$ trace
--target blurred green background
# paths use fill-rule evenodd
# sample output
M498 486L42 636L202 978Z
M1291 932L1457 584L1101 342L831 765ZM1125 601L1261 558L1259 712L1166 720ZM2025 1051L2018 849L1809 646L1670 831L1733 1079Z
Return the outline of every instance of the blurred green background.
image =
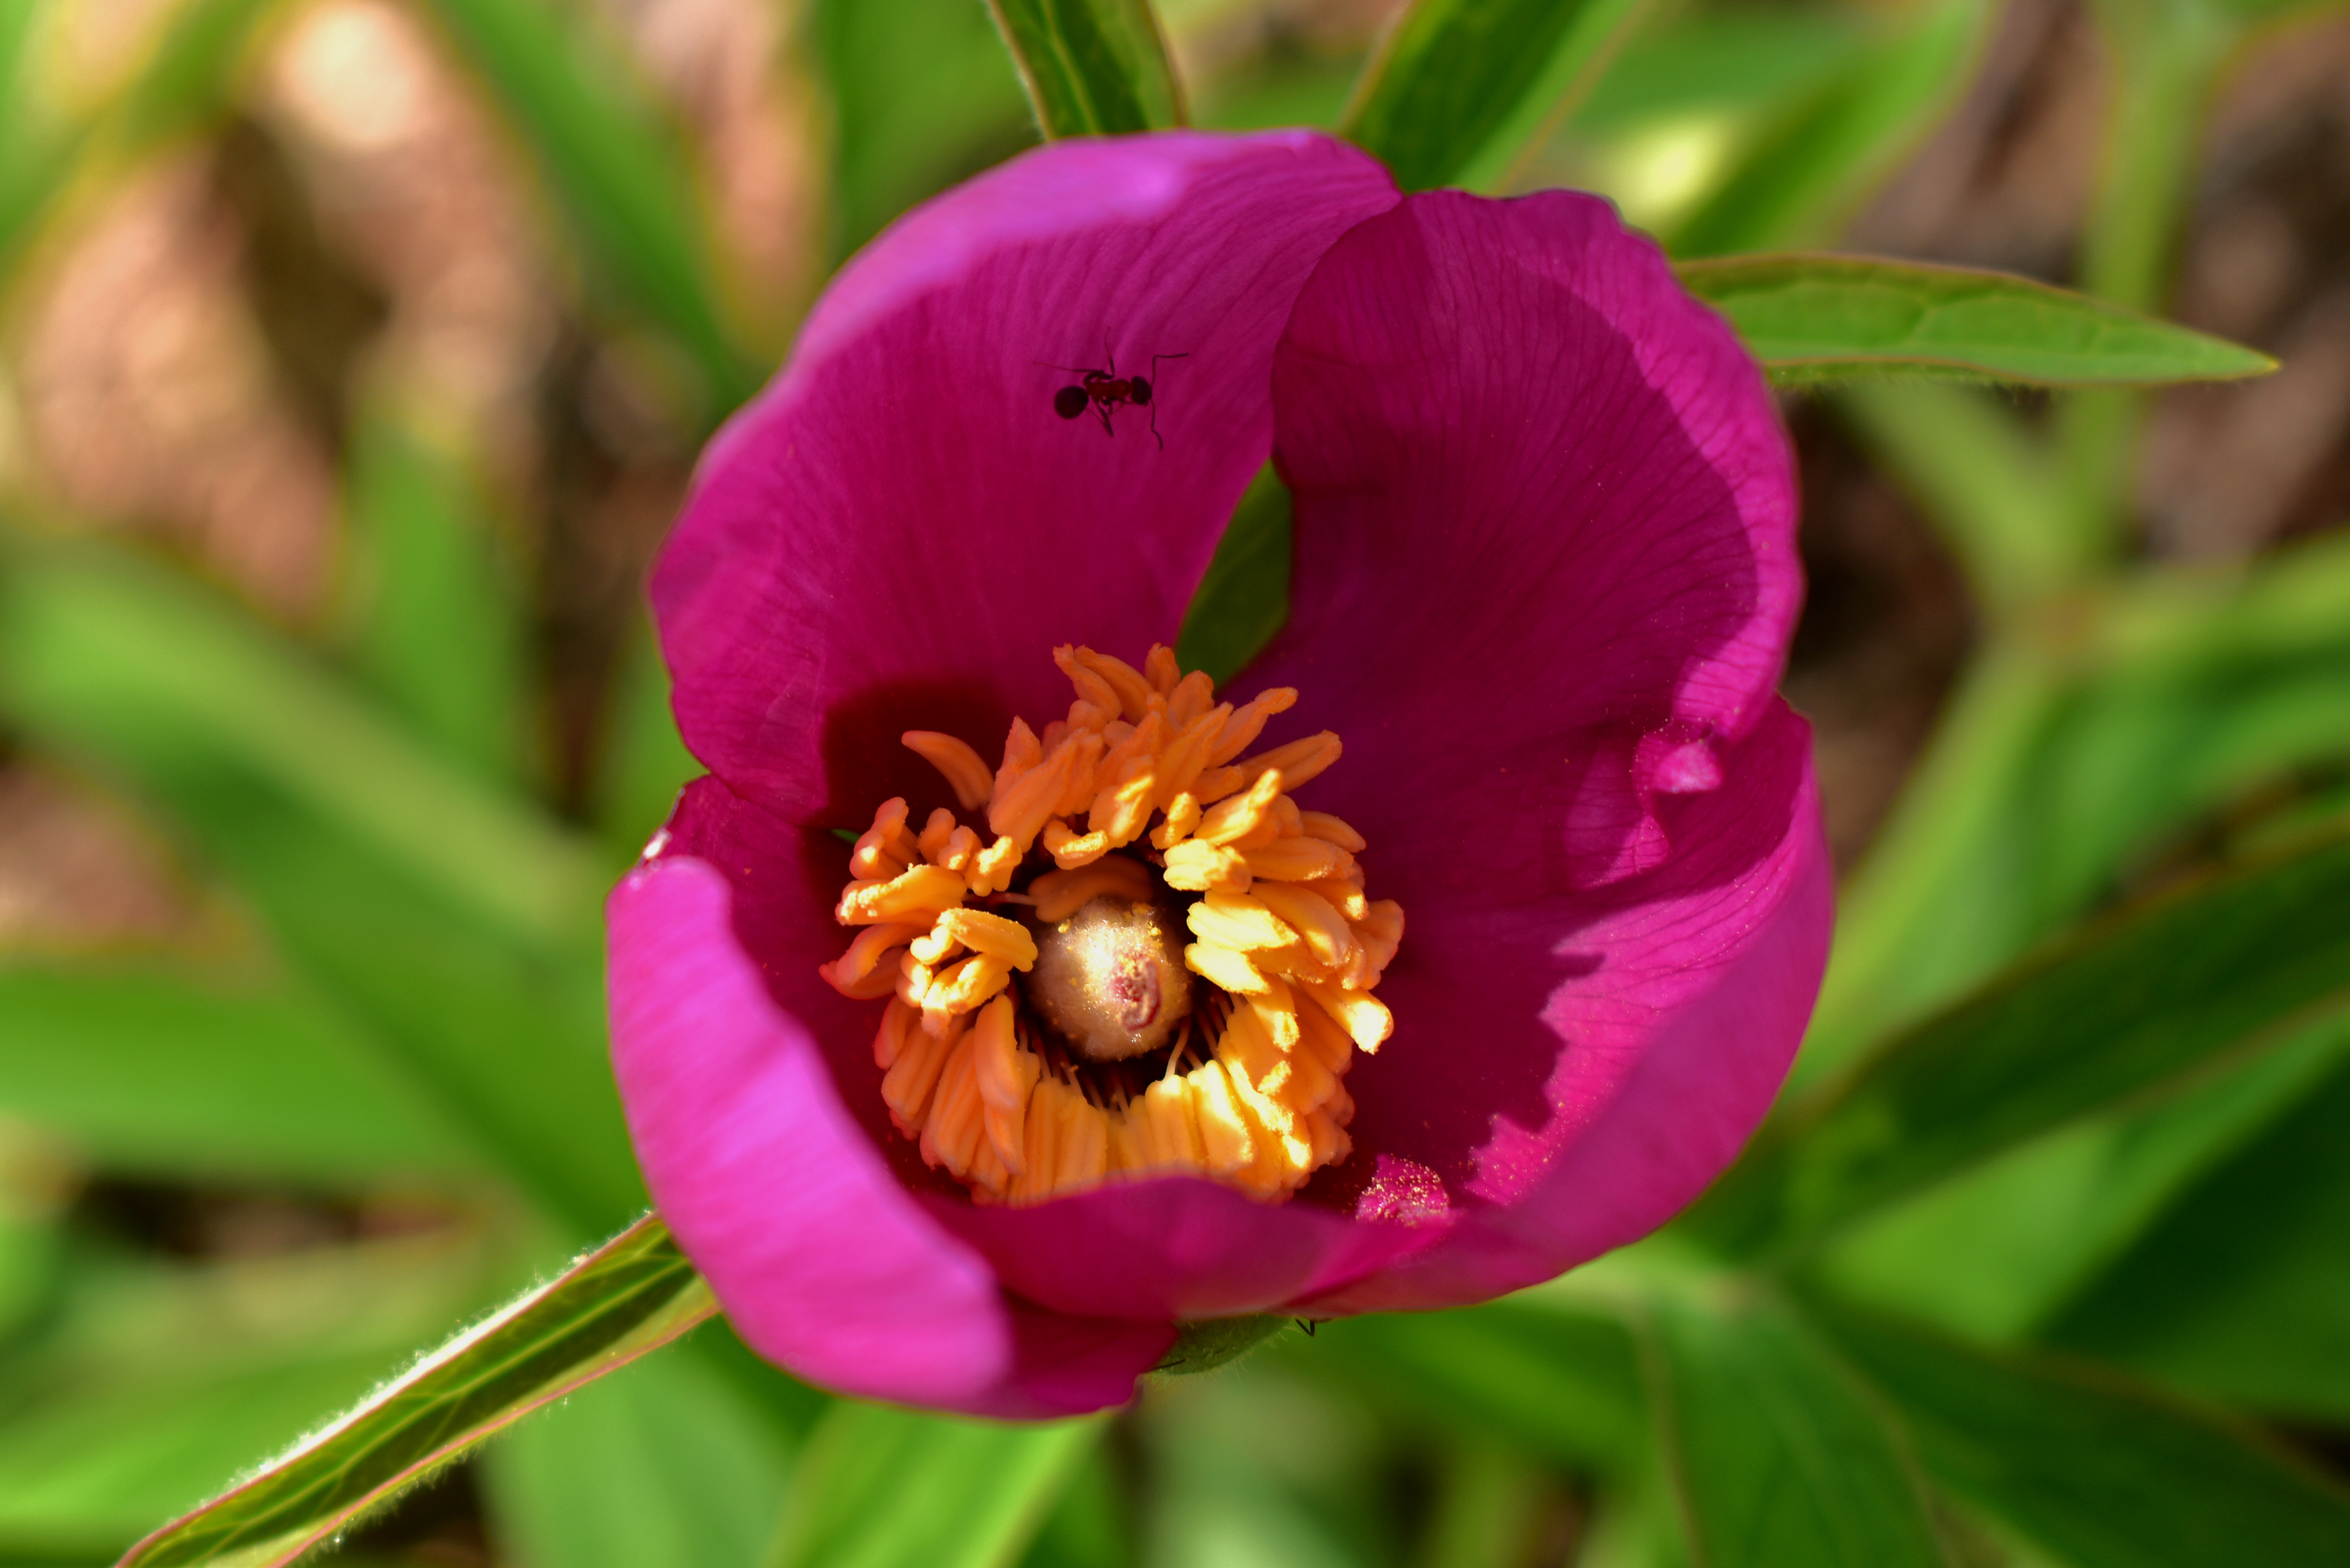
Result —
M2135 1059L2004 1120L1986 1110L1794 1263L1726 1273L1717 1259L1772 1257L1732 1203L1563 1283L1470 1313L1326 1324L1215 1375L1165 1383L1117 1419L1018 1433L830 1402L756 1362L716 1324L528 1421L352 1535L346 1561L548 1568L741 1568L801 1563L1459 1567L1933 1561L2015 1567L2350 1563L2350 961L2339 833L2350 790L2350 16L2256 0L1946 0L1796 5L1604 0L1486 9L1577 30L1569 78L1532 87L1449 177L1493 192L1565 182L1604 192L1680 258L1818 245L2009 268L2160 313L2276 354L2282 373L2242 387L2049 394L1886 380L1790 394L1812 591L1785 690L1813 721L1844 894L1836 962L1797 1081L1814 1087L1976 989L2078 923L2250 863L2252 892L2141 942L2015 1039L2056 1042L2169 971L2223 1012L2161 1071ZM1036 139L1018 78L980 0L0 0L0 1566L101 1564L642 1209L603 1059L597 906L689 775L644 623L640 581L704 434L770 371L830 269L906 206ZM1197 124L1336 124L1390 7L1381 0L1165 0L1159 13ZM1897 1492L1932 1542L1866 1511Z

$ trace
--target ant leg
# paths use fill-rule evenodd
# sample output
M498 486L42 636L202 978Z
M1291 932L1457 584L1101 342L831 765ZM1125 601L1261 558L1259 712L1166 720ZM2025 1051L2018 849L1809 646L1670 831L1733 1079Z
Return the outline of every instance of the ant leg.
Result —
M1106 400L1096 403L1096 410L1105 431L1106 435L1114 438L1114 429L1110 405Z
M1158 400L1154 397L1149 405L1149 429L1159 450L1164 451L1164 441L1156 427L1156 417Z

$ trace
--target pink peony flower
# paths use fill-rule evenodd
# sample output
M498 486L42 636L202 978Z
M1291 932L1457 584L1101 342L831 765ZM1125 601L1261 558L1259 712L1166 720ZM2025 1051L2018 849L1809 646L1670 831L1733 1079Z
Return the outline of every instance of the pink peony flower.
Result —
M1773 694L1800 598L1790 452L1760 373L1725 325L1682 293L1660 254L1589 196L1399 195L1375 161L1316 134L1181 134L1052 145L973 181L906 218L842 272L775 383L712 442L651 587L685 740L709 769L608 903L613 1059L638 1153L660 1211L749 1344L806 1379L853 1394L1003 1417L1060 1416L1123 1402L1187 1322L1263 1312L1308 1316L1466 1304L1549 1277L1662 1224L1733 1158L1778 1089L1825 963L1831 901L1805 726ZM1225 706L1152 645L1170 642L1238 496L1270 453L1295 495L1295 583L1290 623ZM1085 948L1068 907L1097 893L1136 930Z

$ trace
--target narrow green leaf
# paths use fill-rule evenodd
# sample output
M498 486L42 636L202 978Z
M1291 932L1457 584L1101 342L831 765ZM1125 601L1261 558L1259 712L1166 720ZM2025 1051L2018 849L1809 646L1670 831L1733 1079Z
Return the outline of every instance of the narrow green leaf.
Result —
M650 621L639 617L629 628L607 725L606 751L599 766L595 799L598 828L608 849L623 863L634 859L656 830L667 820L685 784L704 770L684 747L671 706L670 683Z
M1668 247L1676 256L1711 256L1819 242L1842 210L1887 171L1960 89L1991 9L1978 0L1938 0L1920 8L1878 46L1861 54L1834 83L1771 132L1751 140L1746 155L1712 197L1668 236Z
M2326 1020L2210 1084L2132 1113L2092 1119L2044 1136L1858 1223L1836 1241L1820 1261L1819 1274L1839 1293L1983 1342L2011 1342L2036 1330L2154 1227L2168 1235L2165 1210L2237 1151L2289 1115L2350 1054L2350 1013ZM2198 1249L2154 1244L2161 1264L2228 1299L2241 1299L2251 1267L2212 1268ZM2350 1322L2339 1324L2324 1362L2346 1375L2330 1379L2314 1365L2292 1381L2296 1389L2350 1389ZM2123 1315L2139 1323L2147 1293L2133 1289Z
M411 1357L413 1347L491 1300L513 1272L496 1236L468 1227L395 1240L317 1248L230 1262L135 1263L82 1242L63 1253L38 1320L0 1351L0 1561L17 1552L110 1561L156 1523L225 1486L255 1459L357 1398Z
M764 370L735 340L715 283L704 213L692 197L697 181L678 140L631 82L624 64L597 46L588 28L542 0L428 0L463 59L484 80L494 102L531 150L592 264L625 308L671 335L695 363L710 401L702 411L713 421L756 389Z
M821 1419L800 1459L780 1535L767 1559L768 1568L997 1568L1016 1559L1084 1454L1099 1439L1103 1423L1096 1419L1023 1426L995 1425L843 1400Z
M790 1454L775 1428L712 1365L688 1354L645 1358L571 1395L558 1406L521 1425L484 1454L484 1479L500 1544L526 1562L571 1568L757 1568L788 1482Z
M1399 1402L1421 1417L1516 1443L1566 1468L1631 1474L1647 1455L1648 1426L1633 1342L1618 1319L1602 1314L1505 1301L1444 1314L1379 1315L1332 1321L1319 1325L1315 1337L1284 1342L1282 1359L1315 1376L1328 1376Z
M523 771L516 740L526 732L520 611L499 556L494 527L473 480L452 453L436 450L380 409L361 420L346 473L346 507L357 592L354 659L379 691L452 758L494 781L511 784Z
M1057 1500L1044 1517L1027 1551L1017 1560L1021 1568L1126 1568L1139 1559L1121 1480L1102 1443L1085 1447Z
M1002 37L1011 53L1040 127L1048 139L1142 131L1180 124L1184 119L1182 100L1149 0L987 0Z
M1970 1000L1911 1031L1844 1085L1776 1121L1691 1217L1700 1234L1740 1253L1777 1253L2077 1116L2140 1101L2240 1052L2253 1050L2350 996L2350 930L2337 916L2350 894L2350 828L2335 827L2311 844L2129 909L2051 948Z
M317 1182L484 1169L484 1159L410 1081L328 1010L286 991L231 987L164 970L109 965L0 968L0 1114L57 1134L86 1158L112 1170Z
M248 778L205 768L202 755L143 759L143 781L262 912L282 952L348 1015L366 1028L537 1204L567 1242L610 1232L646 1205L606 1054L600 969L592 951L549 959L508 940L418 886L406 868L330 830L312 814Z
M2350 1561L2350 1500L2338 1486L2245 1433L2106 1373L1980 1352L1858 1314L1834 1312L1824 1320L1835 1343L1901 1411L1929 1474L2077 1568L2284 1568Z
M0 279L11 275L14 261L57 200L92 162L128 161L164 141L189 134L225 110L255 34L283 0L192 0L176 9L131 81L91 116L68 123L39 123L21 99L0 104ZM32 0L11 0L0 23L0 68L36 35L46 16Z
M281 0L203 0L175 14L139 76L109 109L109 133L126 150L151 145L192 132L227 109L231 88L257 26L280 5Z
M1483 177L1471 182L1487 185L1555 108L1579 91L1594 61L1636 10L1639 0L1417 0L1392 26L1357 85L1340 131L1384 161L1407 192L1459 182L1476 164Z
M899 0L885 7L865 0L816 0L811 22L815 49L833 109L832 181L836 226L831 249L835 260L854 251L910 206L1034 143L1036 135L1016 73L1005 72L1003 44L984 8L972 0Z
M2064 505L2054 455L2008 404L1989 392L1911 380L1846 385L1835 394L1835 404L1879 462L1918 499L1927 515L1964 568L1979 603L1991 617L2005 618L2088 576L2101 562L2102 536L2076 525L2077 516Z
M1726 317L1776 381L1804 381L1852 375L1919 374L2047 386L2154 385L2242 378L2273 371L2277 364L2265 355L2091 297L2014 275L1979 269L1819 254L1744 255L1684 263L1679 271L1686 286Z
M1220 686L1239 671L1270 642L1286 621L1292 558L1292 503L1288 492L1270 464L1259 472L1240 501L1185 615L1175 649L1184 669L1206 670Z
M1993 639L1949 703L1939 730L1870 856L1842 893L1835 950L1796 1075L1801 1084L1983 982L2029 948L2080 917L2166 840L2298 769L2333 769L2350 753L2350 539L2330 538L2283 551L2236 575L2209 569L2148 571L2066 601L2061 617L2029 620ZM1852 389L1866 401L1974 399L1959 389L1919 385Z
M1666 122L1724 114L1749 114L1798 100L1832 82L1874 39L1868 25L1842 11L1773 6L1701 9L1661 18L1632 36L1571 118L1577 133L1603 138Z
M1650 1304L1646 1360L1669 1469L1682 1499L1697 1561L1711 1568L1939 1568L1948 1563L1930 1521L1929 1499L1904 1439L1862 1385L1801 1317L1764 1296L1717 1303L1667 1295Z
M120 1568L161 1568L201 1563L230 1568L270 1568L291 1561L361 1513L521 1417L672 1340L717 1312L715 1301L658 1220L649 1217L482 1324L461 1334L328 1428L232 1490L151 1534L125 1556Z
M2245 1401L2274 1413L2340 1424L2350 1421L2350 1257L2341 1241L2350 1231L2350 1142L2342 1136L2350 1112L2350 1072L2337 1072L2320 1092L2199 1184L2050 1330L2055 1343L2120 1360L2198 1392Z
M70 742L144 726L201 732L215 745L501 927L536 941L575 947L590 932L603 873L584 845L520 803L487 789L427 751L293 648L188 583L114 550L25 547L0 557L0 699L21 722Z

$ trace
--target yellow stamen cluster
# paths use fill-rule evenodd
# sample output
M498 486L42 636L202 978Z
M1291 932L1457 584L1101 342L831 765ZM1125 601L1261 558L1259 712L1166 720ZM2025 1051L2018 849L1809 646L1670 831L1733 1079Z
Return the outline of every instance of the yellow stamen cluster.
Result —
M845 996L889 1000L874 1046L896 1127L986 1202L1033 1203L1127 1176L1197 1173L1275 1200L1347 1152L1352 1104L1340 1081L1357 1049L1374 1053L1393 1024L1373 991L1401 940L1402 909L1365 897L1361 836L1336 816L1298 809L1289 794L1339 759L1340 739L1327 732L1243 758L1269 719L1295 702L1294 689L1271 689L1243 706L1217 702L1205 673L1182 674L1170 649L1159 646L1139 670L1084 647L1054 650L1077 700L1040 735L1015 718L997 769L955 736L910 731L903 742L938 768L966 814L984 812L987 839L941 807L915 832L902 798L885 803L856 846L836 918L862 930L823 974ZM1007 989L1037 961L1036 939L1098 897L1164 900L1168 889L1190 895L1185 968L1227 994L1216 1037L1170 1051L1164 1074L1139 1092L1101 1088L1079 1064L1049 1067L1034 1023ZM1011 884L1039 843L1055 864L1015 893ZM969 899L1028 909L1030 922L969 906Z

